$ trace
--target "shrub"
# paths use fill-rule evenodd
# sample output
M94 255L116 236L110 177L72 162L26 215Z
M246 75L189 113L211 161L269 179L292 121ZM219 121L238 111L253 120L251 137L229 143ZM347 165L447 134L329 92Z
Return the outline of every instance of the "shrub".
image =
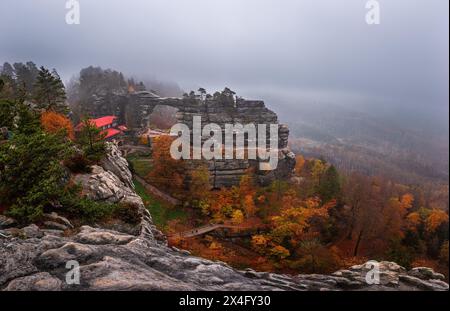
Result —
M64 161L64 165L73 173L90 173L91 171L90 163L86 157L82 154L78 153Z
M129 203L120 203L122 204L118 204L114 211L114 216L127 223L132 224L137 224L140 222L141 218L141 214L137 205Z
M440 255L439 257L440 261L448 266L449 264L449 241L447 241L443 243L440 250Z
M19 201L18 203L14 204L7 210L5 214L15 219L20 223L24 224L30 222L32 222L42 217L43 213L43 206L41 205L34 206L32 205L26 204L25 205L23 201Z
M72 212L77 213L79 218L85 223L93 223L102 220L111 216L114 212L118 205L104 202L97 202L85 197L78 200L72 207Z
M332 271L336 271L339 267L339 258L335 249L329 249L325 246L317 239L310 240L301 241L298 248L297 255L298 259L291 261L288 265L293 269L295 269L304 273L331 273Z
M50 208L61 205L59 203L65 195L65 172L60 162L67 157L67 153L70 149L64 138L59 135L48 134L38 130L37 132L29 134L15 134L13 138L7 143L0 146L0 204L10 207L6 213L16 218L20 222L24 223L37 220L42 214L45 208Z
M276 260L280 260L285 259L285 258L290 256L290 254L289 250L279 245L277 245L270 249L270 255Z
M416 254L415 253L414 249L411 247L405 246L400 243L402 242L398 240L394 240L390 242L390 247L387 253L387 259L391 261L393 261L407 269L411 269L412 265L412 263Z
M83 119L83 125L81 131L77 135L76 142L82 149L86 157L89 161L96 162L100 161L106 153L106 145L104 140L105 138L105 133L100 130L93 122L88 119Z

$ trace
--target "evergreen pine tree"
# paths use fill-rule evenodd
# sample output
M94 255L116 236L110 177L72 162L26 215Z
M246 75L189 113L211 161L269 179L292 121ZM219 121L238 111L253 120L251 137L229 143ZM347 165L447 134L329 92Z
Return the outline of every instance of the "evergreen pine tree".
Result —
M35 84L34 93L34 99L37 103L39 108L43 109L47 111L51 110L60 113L65 114L68 112L68 108L65 102L66 98L65 87L56 71L54 69L51 73L47 68L41 67Z
M341 191L341 187L339 178L339 174L335 167L332 165L327 169L323 175L320 179L319 186L319 194L323 202L327 202L333 199L339 199Z
M104 140L105 134L90 120L86 118L83 121L83 126L81 130L77 136L77 142L82 148L87 159L91 161L98 161L102 158L106 151L106 146Z

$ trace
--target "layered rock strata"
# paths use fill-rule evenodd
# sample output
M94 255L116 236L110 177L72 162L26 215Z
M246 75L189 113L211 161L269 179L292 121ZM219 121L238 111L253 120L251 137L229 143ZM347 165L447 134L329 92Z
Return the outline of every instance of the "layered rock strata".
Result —
M258 125L266 125L266 146L270 147L270 124L278 125L277 141L273 144L278 150L278 168L272 172L260 170L259 163L266 161L237 159L227 160L207 161L203 162L209 169L215 187L219 187L237 185L243 175L249 168L253 168L256 173L258 182L263 185L268 184L278 178L288 178L295 166L295 156L288 148L289 128L283 124L279 124L277 115L265 106L264 101L254 100L247 100L239 98L234 101L210 98L202 100L197 98L161 98L149 92L138 92L124 95L111 94L98 97L93 106L91 113L96 116L102 116L108 114L113 114L119 116L120 121L128 125L132 132L138 132L149 126L150 116L156 106L169 106L177 109L176 117L178 123L182 123L188 126L192 133L194 117L201 117L201 128L206 124L215 123L221 127L223 135L222 142L225 142L225 124L240 124L244 125L251 124L258 128ZM198 163L194 163L189 167L196 167Z

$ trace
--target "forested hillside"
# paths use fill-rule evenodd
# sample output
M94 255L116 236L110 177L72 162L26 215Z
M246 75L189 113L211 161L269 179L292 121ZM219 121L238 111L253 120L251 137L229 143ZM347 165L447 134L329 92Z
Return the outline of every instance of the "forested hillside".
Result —
M181 200L183 207L167 207L174 212L178 211L183 216L170 218L158 224L160 228L172 236L171 244L190 250L195 254L232 263L238 267L248 266L269 271L296 272L327 272L372 258L396 261L406 267L429 264L444 272L448 269L448 217L446 189L442 189L442 193L429 193L421 187L402 184L384 178L367 176L356 172L348 174L341 173L332 165L323 160L298 156L294 176L289 180L278 180L266 187L258 186L250 170L238 186L205 192L205 189L211 189L210 178L206 169L192 173L190 188L184 189L182 181L183 163L169 158L170 137L161 137L155 144L150 172L141 173L146 180ZM188 231L209 223L225 225L228 229L195 238L187 238L175 233Z
M237 185L218 189L213 187L210 174L206 166L189 171L184 162L170 158L169 151L173 137L163 135L154 139L150 154L128 157L130 165L137 176L178 203L171 204L149 192L150 187L135 180L136 189L154 218L156 226L167 234L171 245L188 250L198 256L225 261L236 267L287 273L326 273L371 259L394 261L408 268L426 265L444 273L448 272L448 186L437 172L422 165L411 170L415 162L402 158L406 166L396 163L386 167L386 148L370 149L380 141L379 137L362 147L344 147L345 158L338 150L325 144L313 150L303 150L301 140L295 170L290 178L278 178L266 187L257 183L254 171L248 170ZM88 173L105 158L106 146L101 131L88 121L90 106L98 94L136 92L147 89L144 83L125 78L120 72L91 67L82 70L79 78L71 82L69 96L57 72L28 62L2 65L0 85L0 124L3 129L0 150L0 211L23 225L34 222L44 224L45 215L55 211L79 225L93 223L107 225L117 221L121 223L136 222L136 211L128 205L95 201L83 196L81 189L71 176ZM82 130L75 135L74 128L79 119L84 123ZM160 114L158 121L163 123L174 116ZM401 172L408 169L412 172L405 179ZM338 147L339 142L330 138L329 143ZM207 232L198 235L199 228L208 228ZM369 133L360 133L358 137L368 137ZM379 157L380 166L372 161ZM192 100L198 100L192 91ZM391 139L385 145L395 144ZM149 142L141 140L148 147Z

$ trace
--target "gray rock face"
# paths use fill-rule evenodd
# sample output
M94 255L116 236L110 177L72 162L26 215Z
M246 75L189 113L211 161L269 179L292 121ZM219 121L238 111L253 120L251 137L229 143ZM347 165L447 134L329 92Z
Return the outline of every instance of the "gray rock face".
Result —
M57 278L46 272L38 273L28 276L26 276L15 279L9 283L5 290L8 291L20 291L26 288L33 291L52 291L61 290L63 282Z
M0 229L3 229L11 227L15 225L16 225L16 221L14 219L1 215L0 216Z
M129 185L124 184L120 178L111 171L106 170L100 166L92 166L92 172L87 174L80 174L74 177L74 181L82 185L83 194L96 201L106 201L112 203L127 202L131 201L143 206L143 203L134 191Z
M110 143L108 146L108 153L106 160L102 161L101 166L93 166L91 173L85 174L81 174L74 176L74 182L80 184L82 188L82 194L94 200L115 203L127 204L136 208L140 211L142 218L142 222L146 224L143 228L139 229L140 233L152 240L157 240L167 244L167 239L152 223L152 219L141 198L136 194L132 180L132 175L128 167L128 163L122 155L115 144ZM114 173L119 171L121 179Z
M70 221L64 217L59 216L57 213L53 212L49 214L44 214L44 217L49 220L50 223L55 223L60 226L64 226L66 229L71 228L73 229L74 227ZM61 227L57 228L55 229L60 229Z
M106 170L111 172L119 178L126 186L130 188L134 188L132 179L132 175L129 169L127 160L122 157L121 153L117 145L112 143L108 143L107 147L108 151L106 156L101 162L101 166Z
M91 109L91 114L101 116L108 114L113 114L119 116L120 122L126 123L131 130L136 131L148 127L150 116L156 106L164 105L176 108L178 111L176 115L178 122L187 125L192 131L193 127L193 116L201 117L202 128L205 124L214 123L220 126L225 136L225 124L240 124L244 125L251 124L257 127L259 123L266 126L267 147L270 142L269 136L271 124L278 124L278 142L274 145L280 150L279 164L278 168L268 175L266 171L259 171L259 161L238 160L240 159L217 161L204 161L209 168L215 187L226 187L238 184L242 176L251 166L258 175L258 181L265 185L276 179L289 177L295 166L295 157L285 156L291 153L288 149L289 128L283 124L279 124L277 115L265 106L264 101L237 99L235 103L225 102L212 98L203 100L192 98L162 98L148 92L138 92L130 94L110 94L98 97ZM130 177L126 175L125 164L116 158L113 151L112 157L105 160L101 166L113 172L126 184L130 181ZM223 136L222 141L226 141Z
M22 229L23 235L26 238L40 238L44 235L42 231L39 228L39 227L34 224L32 224Z
M394 263L388 262L379 262L380 284L369 285L366 281L366 275L373 267L373 262L338 271L332 275L301 275L291 276L248 270L238 271L221 262L216 262L190 256L185 252L170 248L145 233L153 231L151 223L145 220L142 225L142 234L135 236L109 230L82 226L79 233L70 237L62 237L42 233L43 238L12 238L0 240L0 289L5 290L303 290L448 290L448 284L442 281L440 275L433 272L422 274L420 278L413 276L417 270L408 271ZM80 265L80 285L71 285L66 283L66 262L76 260Z
M438 280L445 280L445 276L443 274L437 273L434 272L433 269L426 267L416 267L411 270L408 274L415 277L425 280L431 279Z

